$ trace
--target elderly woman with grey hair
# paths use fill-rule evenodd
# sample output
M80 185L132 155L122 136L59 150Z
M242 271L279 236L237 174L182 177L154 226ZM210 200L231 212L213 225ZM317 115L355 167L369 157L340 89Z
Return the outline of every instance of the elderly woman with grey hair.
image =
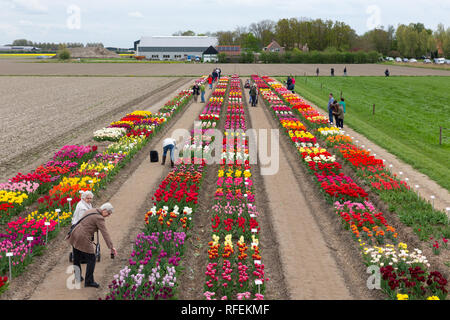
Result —
M92 209L92 201L94 196L92 192L90 191L81 191L81 199L78 203L73 214L72 219L72 225L75 225L82 217L86 211Z
M92 240L94 234L100 230L108 248L111 250L112 257L117 255L117 251L114 247L112 241L106 228L105 219L113 213L114 209L110 203L105 203L99 208L94 208L86 211L84 215L73 229L67 236L66 239L73 247L73 264L75 268L75 275L77 280L81 281L81 260L87 261L85 284L85 287L93 287L98 288L99 284L94 281L94 272L96 260L95 251L95 247Z

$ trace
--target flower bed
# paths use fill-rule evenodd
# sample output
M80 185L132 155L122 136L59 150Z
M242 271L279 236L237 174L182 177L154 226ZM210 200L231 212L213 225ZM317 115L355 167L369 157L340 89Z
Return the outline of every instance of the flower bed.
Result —
M188 157L187 153L183 151L183 156L176 161L175 166L162 182L153 196L153 206L144 216L145 228L143 233L139 234L135 242L134 248L129 259L129 265L124 267L114 278L109 287L110 291L105 300L130 300L171 299L176 297L178 284L177 277L181 271L180 262L183 258L185 241L190 235L192 215L196 214L198 202L198 195L201 187L205 169L205 159ZM220 100L212 100L199 117L203 122L208 115L209 109L216 120L220 113L221 105ZM182 150L200 148L202 152L212 139L198 141L194 139L196 131L194 130L191 139L195 144L184 146ZM227 77L222 77L213 93L213 96L222 95L223 89L227 89L229 81ZM214 94L218 90L218 94Z
M251 177L251 169L248 159L248 141L237 130L246 131L245 115L243 104L230 97L225 127L226 131L224 140L220 167L218 172L216 185L215 202L212 208L211 227L212 231L211 235L212 239L208 244L208 262L205 273L206 278L204 295L206 300L221 299L236 299L240 300L255 299L260 300L264 298L265 284L266 279L259 249L259 235L260 229L257 219L259 214L254 204L253 183ZM238 95L241 90L241 82L237 76L233 76L231 91Z
M343 174L340 166L326 149L322 148L316 143L313 149L308 151L309 146L301 146L300 150L296 147L307 167L314 175L327 200L333 203L344 227L352 232L353 237L361 244L363 258L369 253L380 250L376 245L394 246L397 242L397 234L395 229L390 225L381 212L376 212L372 204L368 202L367 193L349 178ZM382 289L391 300L397 298L426 299L445 299L447 295L446 285L447 281L438 271L428 271L429 266L425 257L421 256L418 264L410 263L406 269L403 259L391 259L387 266L379 265L382 276ZM319 129L315 131L320 135L327 135L331 132L336 132L335 128L328 128L319 116L310 117L314 112L310 107L295 100L296 109L299 115L303 115L305 120L312 128ZM380 162L366 154L348 146L341 146L344 154L355 167L382 166ZM286 94L274 80L268 77L264 77L267 83L282 97ZM272 107L270 101L266 101L267 106L271 109L275 118L281 121L277 114L281 109ZM330 138L329 143L338 144L349 139L343 138ZM374 261L365 259L367 266L373 265ZM288 105L282 108L282 112L289 112ZM290 136L293 143L298 145L298 142L292 140L292 136ZM416 253L421 253L419 249L414 249ZM290 104L287 98L286 103Z
M38 200L39 206L37 211L32 212L25 217L9 222L5 234L0 234L0 275L5 274L8 269L8 260L5 256L4 252L13 252L13 278L25 270L26 265L30 263L34 255L41 254L45 247L46 240L50 240L60 231L60 227L71 224L72 210L80 199L79 191L91 190L95 193L106 185L114 176L150 139L165 123L189 101L190 93L184 92L176 97L177 102L169 107L163 107L164 115L158 114L154 116L145 111L136 111L125 116L117 125L130 124L134 126L146 126L153 131L148 135L143 134L123 136L116 142L109 145L101 155L96 152L97 148L88 146L66 146L56 153L52 161L41 167L32 175L25 176L20 174L9 182L22 181L33 181L38 180L44 183L56 182L46 186L47 193ZM52 174L59 174L63 172L67 175L58 180L52 178ZM28 235L34 237L33 241L27 242ZM44 224L49 223L48 229ZM66 167L71 169L66 171Z
M52 160L40 166L33 171L27 174L18 173L17 175L9 179L7 183L0 184L0 225L5 224L15 216L23 212L25 208L33 203L38 199L40 195L48 193L50 189L56 185L65 177L76 171L82 161L92 158L97 152L97 146L65 146L55 153Z
M320 120L310 118L309 115L318 115L317 110L299 98L300 99L297 105L292 105L295 112L305 119L306 123L323 137L327 136L326 141L327 145L333 148L338 156L342 158L371 189L388 206L390 211L395 212L399 217L401 222L412 228L422 241L450 238L450 223L445 212L440 211L433 208L432 201L423 199L411 187L406 180L393 173L385 165L382 159L377 158L362 146L355 145L352 138L335 128L327 128L327 118L322 116L317 116ZM275 80L269 77L263 77L269 85L276 84ZM279 94L284 98L283 93Z

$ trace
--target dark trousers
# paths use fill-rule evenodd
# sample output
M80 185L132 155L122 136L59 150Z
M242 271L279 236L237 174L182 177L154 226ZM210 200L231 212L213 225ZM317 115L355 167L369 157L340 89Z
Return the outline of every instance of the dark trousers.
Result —
M85 279L85 284L89 284L94 282L94 273L96 261L96 257L95 254L86 253L78 250L79 249L73 248L73 265L79 268L78 270L80 271L80 275L77 275L77 268L75 268L75 271L76 279L80 279L79 276L81 276L81 260L83 260L87 262L86 272Z
M334 115L336 127L339 127L340 121L337 115Z

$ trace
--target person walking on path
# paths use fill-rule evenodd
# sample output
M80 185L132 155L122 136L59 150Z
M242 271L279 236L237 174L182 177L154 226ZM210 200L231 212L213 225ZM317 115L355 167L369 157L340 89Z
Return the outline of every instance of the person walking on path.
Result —
M332 105L334 101L335 101L332 93L330 93L329 96L328 106L329 120L330 125L334 124L333 123L333 114Z
M170 138L166 138L163 142L163 148L162 165L165 165L166 158L168 150L169 151L170 151L171 166L173 169L174 165L174 149L176 149L176 143L175 139Z
M67 241L73 246L74 255L73 260L73 264L75 267L75 274L77 281L81 282L81 261L83 260L87 261L87 264L85 278L85 287L93 287L98 288L99 284L94 281L94 273L96 260L95 249L92 239L95 233L100 230L108 248L111 250L112 257L117 255L117 251L114 247L111 239L106 227L105 218L110 216L114 210L113 206L109 203L105 203L99 208L94 208L85 212L84 216L81 218L65 239Z
M257 101L257 97L258 91L256 83L255 84L254 82L249 91L250 96L251 104L252 107L256 107Z
M292 79L292 81L291 85L292 89L291 90L294 95L295 91L294 88L295 90L295 77L290 78Z
M334 74L334 68L331 68L331 75L333 78Z
M390 73L388 69L386 69L385 72L385 76L388 77L390 76Z
M198 97L200 93L200 88L198 84L199 83L195 83L192 89L193 89L193 93L194 99L197 104L198 101Z
M317 67L316 72L317 78L319 75L319 67L318 69Z
M201 103L205 103L205 85L203 83L200 85L201 99Z
M344 114L346 113L346 106L344 98L341 97L341 102L340 100L339 104L342 105Z
M212 89L212 85L213 81L212 75L209 75L207 80L209 85L209 88Z
M344 67L344 76L347 76L347 69L348 68Z

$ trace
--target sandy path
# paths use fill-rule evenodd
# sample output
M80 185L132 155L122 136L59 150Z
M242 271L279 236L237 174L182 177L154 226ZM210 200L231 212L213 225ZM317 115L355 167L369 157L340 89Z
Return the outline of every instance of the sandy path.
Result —
M333 256L323 237L321 227L316 222L314 215L318 213L313 211L304 190L308 190L307 181L302 181L306 186L301 186L294 173L285 154L294 150L286 150L281 144L279 158L279 169L276 174L262 176L268 196L267 200L272 215L273 227L278 238L279 249L286 281L290 294L290 298L295 300L302 299L354 299L350 292ZM272 127L263 109L262 101L257 108L249 108L253 129L268 129ZM270 151L270 140L268 149Z
M392 172L394 173L403 180L407 177L409 179L408 183L411 187L411 189L416 190L415 185L419 185L419 195L428 201L431 201L430 196L435 195L434 204L436 209L444 211L450 206L450 192L442 187L432 180L426 175L417 171L410 165L405 163L390 152L375 144L364 136L345 125L345 119L344 122L344 132L354 138L356 144L356 140L359 146L363 146L366 150L371 149L370 152L376 155L377 158L386 160L385 163L388 168L392 163ZM304 99L320 113L328 118L328 114L321 108L309 101Z
M0 59L0 75L112 75L135 76L194 75L199 76L211 73L213 68L217 66L221 68L223 74L231 74L235 73L242 75L260 74L273 76L280 75L289 75L289 74L301 76L305 74L310 75L316 75L316 68L319 67L320 71L320 76L329 76L332 66L335 70L336 77L343 75L343 70L346 65L349 76L384 76L384 71L388 68L392 76L405 75L409 75L422 76L427 75L450 76L450 71L420 68L397 66L390 66L378 64L353 64L349 65L339 64L222 64L195 64L191 63L183 64L161 64L139 63L35 63L29 60L25 61L9 59Z
M148 156L127 179L120 188L109 200L115 207L115 213L107 219L107 227L113 242L118 250L120 257L114 260L109 259L109 251L101 237L102 261L96 265L95 274L95 280L101 285L100 289L86 288L82 285L80 290L69 290L66 286L66 280L70 276L64 272L70 265L67 258L72 249L68 248L59 261L46 275L44 280L34 291L30 298L39 300L56 299L73 299L77 300L96 299L112 280L112 277L103 275L110 274L112 270L118 270L125 266L131 247L129 240L130 233L138 234L139 230L135 226L143 226L143 218L145 213L142 209L156 187L169 170L169 166L162 166L158 163L148 163ZM159 151L163 139L177 129L190 129L204 105L200 103L192 103L185 114L175 122L169 132L151 142ZM83 274L86 266L82 265Z

